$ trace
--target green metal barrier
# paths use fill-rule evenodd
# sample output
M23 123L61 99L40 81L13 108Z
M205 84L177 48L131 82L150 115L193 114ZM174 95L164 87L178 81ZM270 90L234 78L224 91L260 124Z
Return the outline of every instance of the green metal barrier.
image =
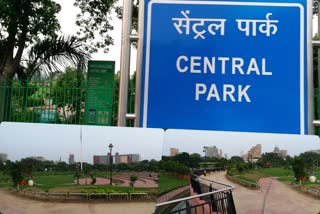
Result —
M90 115L85 115L87 84L85 81L65 81L65 82L56 80L46 81L25 81L14 80L10 81L3 81L0 85L0 121L13 122L47 123L62 124L85 124L85 117ZM113 95L111 115L111 126L117 126L117 120L119 84L115 84L114 88L110 88L106 89L114 92ZM133 83L130 87L128 113L134 113L134 87ZM133 121L128 121L128 126L133 126Z

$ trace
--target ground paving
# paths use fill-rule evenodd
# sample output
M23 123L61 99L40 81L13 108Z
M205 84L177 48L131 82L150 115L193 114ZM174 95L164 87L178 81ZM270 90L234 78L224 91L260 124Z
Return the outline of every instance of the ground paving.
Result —
M0 189L0 214L36 214L41 213L56 214L54 213L63 214L69 214L73 213L82 214L98 214L103 213L130 214L134 213L141 214L150 214L154 212L155 204L154 202L103 202L105 203L83 202L75 203L71 202L67 202L63 203L59 202L47 202L29 199L17 196L10 193L6 190Z
M316 214L320 212L320 199L313 197L297 191L288 185L281 182L273 178L264 178L259 181L259 184L261 188L260 190L252 190L244 187L240 185L234 183L228 180L225 176L225 172L220 172L218 173L213 173L206 176L206 178L218 181L224 183L232 185L236 187L233 193L236 209L238 214L254 214L258 213L271 214L309 214ZM200 181L203 182L208 184L208 181Z

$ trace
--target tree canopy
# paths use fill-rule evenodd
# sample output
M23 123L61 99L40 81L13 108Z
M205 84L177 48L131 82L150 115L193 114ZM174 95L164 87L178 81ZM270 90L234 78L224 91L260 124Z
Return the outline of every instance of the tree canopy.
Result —
M60 27L56 15L61 9L60 5L51 0L0 0L0 71L0 75L6 79L12 79L20 63L25 48L31 44L38 42L42 38L53 36Z

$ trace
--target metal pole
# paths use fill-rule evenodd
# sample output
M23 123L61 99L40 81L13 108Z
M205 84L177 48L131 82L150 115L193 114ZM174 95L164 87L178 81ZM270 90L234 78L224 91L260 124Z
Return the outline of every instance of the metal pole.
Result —
M80 152L80 166L81 172L83 170L83 166L82 155L82 148L83 150L82 145L82 125L80 125L80 144L81 142L80 149L81 149Z
M110 150L110 161L109 159L110 163L110 185L112 185L112 147Z
M307 39L306 37L307 43L307 57L308 55L307 62L307 77L308 89L307 87L308 93L308 108L307 110L308 114L308 118L305 119L308 121L308 130L306 130L307 134L314 134L313 119L314 121L314 97L313 70L313 56L312 35L312 2L313 1L309 0L307 2ZM319 73L319 69L318 72L318 83L320 78ZM319 48L318 49L318 53L320 53Z
M138 33L138 47L137 52L136 71L136 81L135 100L135 127L139 127L140 123L140 116L141 96L141 91L142 71L142 63L143 53L144 23L144 0L139 0L139 4Z
M122 30L121 52L120 73L120 83L119 96L118 119L118 126L126 126L126 118L128 98L128 87L130 71L130 54L131 44L130 40L131 30L132 8L132 0L123 0L123 7Z

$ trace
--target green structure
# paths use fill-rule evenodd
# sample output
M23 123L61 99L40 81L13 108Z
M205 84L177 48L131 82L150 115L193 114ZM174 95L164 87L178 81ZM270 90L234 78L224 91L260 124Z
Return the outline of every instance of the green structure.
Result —
M92 125L111 125L112 110L114 87L115 61L89 61L88 64L87 89L85 111L85 124Z

